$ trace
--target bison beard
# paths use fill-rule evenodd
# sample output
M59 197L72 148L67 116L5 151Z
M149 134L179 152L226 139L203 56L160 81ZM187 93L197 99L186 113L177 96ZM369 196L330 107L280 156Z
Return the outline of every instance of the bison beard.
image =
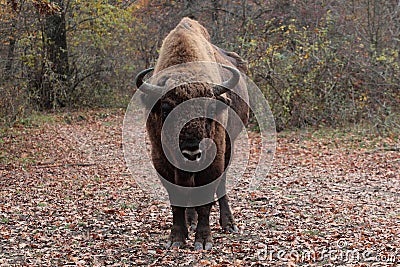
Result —
M167 157L168 151L164 150L161 138L161 130L169 113L182 103L189 100L199 98L206 98L218 100L232 108L238 115L244 124L247 123L249 111L246 101L238 96L247 96L246 87L240 76L238 69L242 72L246 72L246 63L235 53L225 51L211 44L207 30L197 22L185 17L166 37L160 50L160 55L154 70L155 75L172 66L193 62L211 62L220 64L230 73L229 77L221 77L224 82L219 85L207 83L190 83L177 86L163 95L163 86L150 84L143 81L145 75L154 69L148 69L141 72L136 76L136 85L144 93L144 97L156 99L156 105L147 106L150 111L146 126L151 145L151 155L153 164L169 194L170 202L174 203L173 198L187 197L190 204L191 195L184 188L203 186L211 183L220 177L219 181L216 185L214 194L220 197L218 201L220 206L220 225L224 231L236 233L238 229L233 218L226 193L225 184L226 180L225 171L229 164L231 155L231 143L237 136L228 136L227 132L223 125L208 118L196 118L190 121L184 126L179 134L179 150L188 161L195 162L207 156L207 150L201 147L201 140L207 138L212 139L216 147L216 156L208 167L200 171L192 172L175 167ZM188 227L196 229L194 249L199 250L212 248L212 240L209 220L212 203L191 208L172 205L173 221L168 247L183 247L188 236ZM226 119L227 123L226 127L233 127L226 108L215 108L215 115ZM168 182L182 187L182 193L169 189ZM234 133L238 134L242 129L234 129ZM235 94L231 91L235 87Z

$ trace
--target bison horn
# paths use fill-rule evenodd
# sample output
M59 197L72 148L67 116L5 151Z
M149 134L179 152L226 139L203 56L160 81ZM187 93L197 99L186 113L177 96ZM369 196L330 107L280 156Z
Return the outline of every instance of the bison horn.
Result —
M135 83L137 88L144 93L147 94L155 96L159 96L162 92L163 88L159 86L150 84L143 81L143 79L147 73L148 73L154 70L154 68L149 68L139 72L135 78Z
M233 89L238 83L240 79L240 72L235 68L229 66L223 65L222 67L228 70L232 73L232 77L228 80L224 82L220 85L216 86L214 86L214 95L217 96L218 96L230 90L228 89Z

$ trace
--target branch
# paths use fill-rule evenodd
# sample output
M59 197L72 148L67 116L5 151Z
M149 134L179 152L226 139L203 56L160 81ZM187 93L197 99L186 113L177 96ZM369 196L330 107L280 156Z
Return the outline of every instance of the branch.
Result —
M72 90L76 90L74 89L82 82L86 79L96 74L107 71L108 70L100 69L88 74L87 75L82 77L76 81L74 85L72 86Z
M63 167L75 167L73 166L80 167L84 167L97 165L94 163L80 163L62 164L53 164L56 162L52 161L51 162L47 162L41 163L37 165L36 166L36 167L41 168L46 168Z

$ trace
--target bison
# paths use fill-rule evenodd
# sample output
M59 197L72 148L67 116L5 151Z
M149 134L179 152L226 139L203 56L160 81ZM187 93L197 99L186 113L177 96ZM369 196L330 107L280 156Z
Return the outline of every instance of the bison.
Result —
M206 193L212 195L217 194L220 210L220 224L223 230L236 233L238 229L234 221L225 190L225 173L231 159L232 147L233 142L242 129L242 125L247 123L249 114L248 99L246 85L241 75L247 71L246 63L236 53L226 51L210 43L210 36L206 29L195 20L188 18L183 18L180 22L167 36L164 40L159 53L159 57L155 67L141 71L136 77L135 82L138 89L142 92L145 105L148 98L155 99L154 104L145 106L149 109L146 127L151 146L151 156L153 165L165 185L170 183L184 188L200 187L218 181L213 192ZM213 246L209 221L210 212L213 202L193 207L189 205L176 205L171 201L173 217L173 223L169 238L168 247L183 247L188 236L188 227L196 228L194 248L198 250L208 250ZM166 92L165 88L166 81L156 84L144 80L147 73L154 71L152 77L176 66L195 62L207 62L221 66L223 71L217 72L221 81L219 84L204 82L192 82L179 84ZM178 134L180 155L170 154L169 143L163 144L161 129L167 119L180 104L193 99L208 99L217 101L220 105L208 105L206 101L201 102L197 108L202 108L206 111L212 107L213 111L210 116L215 116L215 119L197 116L185 123ZM209 149L201 143L203 139L210 139L215 145L214 157L211 163L205 169L192 171L179 168L172 161L178 157L182 157L188 162L194 164L208 157ZM177 197L192 198L191 194L180 193L167 187L170 200ZM243 124L238 125L232 118L228 109L233 111ZM179 120L178 112L172 122ZM175 131L173 126L169 131ZM210 199L209 195L203 197Z

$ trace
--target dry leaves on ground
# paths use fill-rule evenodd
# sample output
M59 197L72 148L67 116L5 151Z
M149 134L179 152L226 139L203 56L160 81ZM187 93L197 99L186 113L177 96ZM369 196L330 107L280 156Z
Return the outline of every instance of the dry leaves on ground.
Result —
M55 115L43 115L50 119L36 123L21 124L1 132L0 199L0 266L267 266L400 266L400 156L398 139L394 138L375 138L347 133L342 136L335 134L317 136L311 131L307 131L279 134L274 164L269 174L261 174L263 182L259 190L250 192L241 187L229 192L235 217L240 230L239 235L223 234L218 224L218 205L213 208L211 222L215 245L210 252L193 252L193 232L185 249L169 250L164 249L171 224L171 212L167 204L151 199L137 184L128 171L123 156L121 138L124 110L99 110L85 113L67 113ZM257 140L256 134L251 134L255 145Z

